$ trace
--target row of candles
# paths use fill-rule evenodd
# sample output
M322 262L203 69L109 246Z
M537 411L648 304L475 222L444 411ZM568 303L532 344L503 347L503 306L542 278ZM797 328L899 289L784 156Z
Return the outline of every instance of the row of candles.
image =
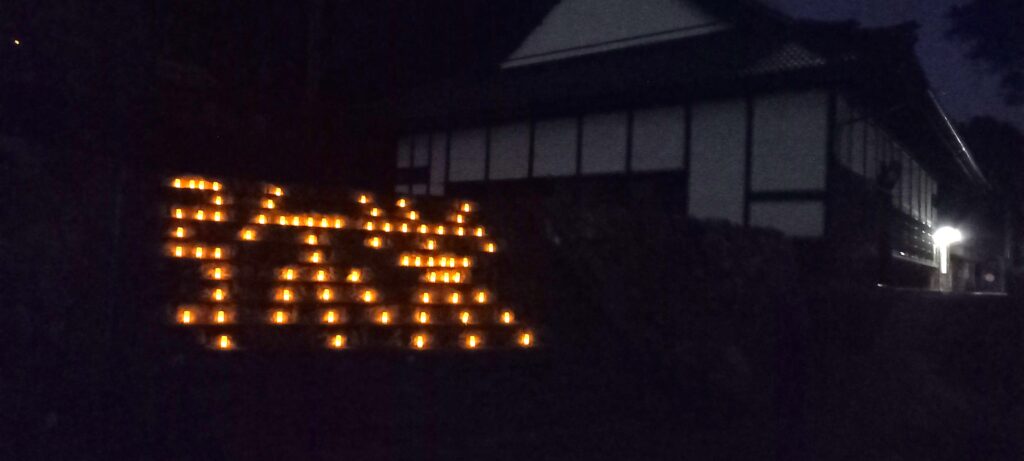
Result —
M238 317L234 308L222 306L214 307L206 307L195 305L184 305L179 308L175 316L176 322L182 325L209 324L234 324ZM346 323L347 319L345 310L331 307L312 311L306 320L316 324L331 325ZM369 323L381 325L393 325L401 323L397 307L378 307L367 310ZM266 311L266 322L270 324L283 325L298 323L300 316L296 310L280 307ZM485 319L481 319L478 312L470 309L462 309L450 312L450 319L452 324L470 325L486 323ZM438 322L437 310L420 306L415 308L408 318L411 323L424 325L448 322ZM511 309L501 309L493 320L494 323L505 325L515 324L515 315Z
M426 332L417 332L409 336L408 346L416 350L430 349L434 344L434 337ZM460 336L459 343L462 348L469 349L480 349L485 347L484 334L477 332L470 332ZM330 349L346 349L351 345L348 336L343 333L333 333L326 336L324 346ZM239 347L233 337L228 334L219 334L212 341L212 347L223 350L233 350ZM521 331L515 335L515 345L525 348L533 347L534 343L534 335L527 331Z

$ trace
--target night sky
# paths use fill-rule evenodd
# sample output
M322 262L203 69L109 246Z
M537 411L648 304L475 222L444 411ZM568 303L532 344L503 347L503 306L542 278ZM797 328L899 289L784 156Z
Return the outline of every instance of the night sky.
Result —
M977 115L991 115L1014 122L1018 126L1024 129L1024 107L1010 107L1004 104L999 92L999 78L986 72L977 64L966 59L966 48L959 42L947 39L944 35L949 26L946 14L952 6L967 3L962 0L763 0L764 2L798 18L829 20L855 20L866 26L885 26L913 20L920 24L919 41L917 51L935 92L945 108L955 119L964 120Z

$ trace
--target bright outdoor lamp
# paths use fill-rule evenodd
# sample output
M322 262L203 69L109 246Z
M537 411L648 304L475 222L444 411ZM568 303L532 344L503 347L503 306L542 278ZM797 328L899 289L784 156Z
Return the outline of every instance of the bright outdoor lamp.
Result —
M934 244L939 249L939 257L940 273L944 274L948 273L949 254L948 251L950 245L961 242L963 238L962 232L955 228L948 226L944 226L937 229L932 235Z

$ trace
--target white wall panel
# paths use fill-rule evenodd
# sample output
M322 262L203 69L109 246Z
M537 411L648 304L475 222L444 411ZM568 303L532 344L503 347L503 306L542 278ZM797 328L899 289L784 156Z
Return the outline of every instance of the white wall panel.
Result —
M432 141L430 167L430 192L436 194L439 189L443 194L443 188L445 180L445 174L447 166L446 159L448 136L446 132L435 132L432 137Z
M534 176L540 177L561 176L567 176L576 174L577 136L577 121L574 117L539 121L535 125L534 156Z
M757 98L755 105L753 134L752 191L802 190L820 190L825 188L827 123L827 96L823 91L799 93L785 93Z
M491 143L489 169L489 179L510 179L525 178L528 174L530 139L530 126L526 122L496 126L492 128L490 139Z
M690 187L689 194L689 209L692 216L705 219L723 219L736 223L742 223L744 206L744 189L746 106L743 100L733 100L697 104L692 107L692 131Z
M413 153L413 167L424 167L428 166L430 156L431 142L431 138L429 134L424 134L416 136Z
M633 125L632 171L641 171L678 170L684 168L685 130L685 107L671 107L635 111Z
M799 237L819 237L823 235L824 229L824 205L820 202L763 202L751 204L751 226L776 229L790 236Z
M426 195L427 193L427 185L425 184L414 184L411 188L411 193L415 195Z
M471 181L479 181L484 179L486 140L486 131L482 129L456 131L452 134L449 173L450 182Z
M591 174L624 172L626 163L627 124L628 118L627 113L617 113L594 114L585 116L583 122L582 161L581 170L583 174Z
M400 138L396 150L396 166L399 168L406 168L411 166L412 162L412 150L413 138L410 136Z

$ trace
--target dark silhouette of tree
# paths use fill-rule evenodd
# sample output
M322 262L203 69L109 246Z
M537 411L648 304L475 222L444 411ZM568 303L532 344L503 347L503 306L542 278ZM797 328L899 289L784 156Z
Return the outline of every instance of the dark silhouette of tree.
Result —
M1024 0L972 0L968 3L952 7L948 14L952 24L948 32L948 36L966 43L969 47L968 57L977 63L981 64L1001 77L1006 103L1013 105L1024 105L1024 30L1021 26L1024 22Z

